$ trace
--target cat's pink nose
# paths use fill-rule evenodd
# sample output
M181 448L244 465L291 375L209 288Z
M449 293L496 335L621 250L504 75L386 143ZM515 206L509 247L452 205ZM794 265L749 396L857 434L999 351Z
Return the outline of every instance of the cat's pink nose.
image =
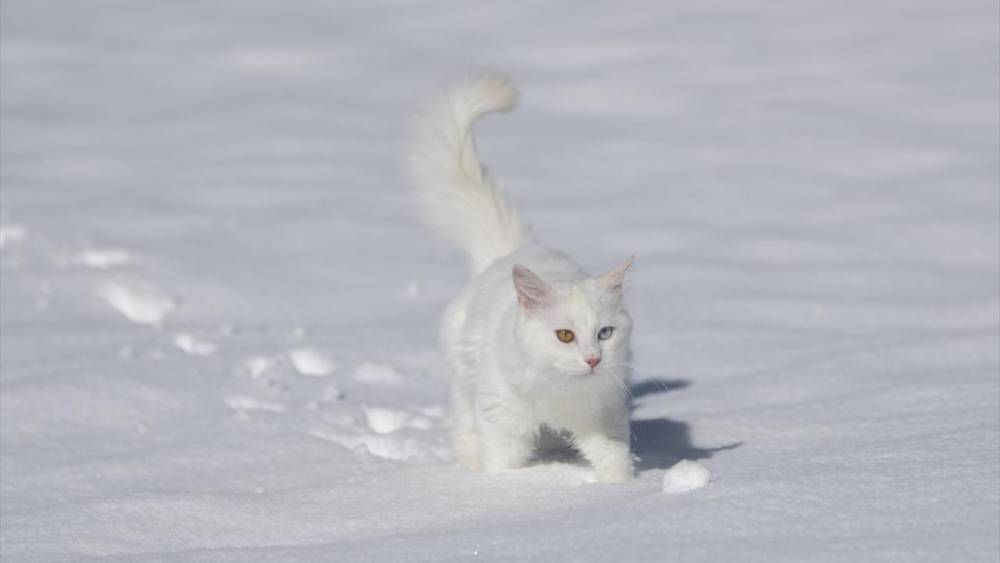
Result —
M589 357L585 358L585 362L589 365L591 369L595 368L600 362L602 358L594 356L593 357Z

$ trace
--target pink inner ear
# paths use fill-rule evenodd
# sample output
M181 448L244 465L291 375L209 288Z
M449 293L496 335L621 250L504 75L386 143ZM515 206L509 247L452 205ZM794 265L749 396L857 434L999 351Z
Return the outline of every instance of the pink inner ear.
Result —
M603 275L599 278L604 286L610 289L617 290L621 290L624 283L625 274L632 264L634 257L630 257L623 263L613 270Z
M516 290L519 303L526 309L537 309L547 304L551 297L551 288L533 272L523 265L517 264L513 266L512 273L514 285Z

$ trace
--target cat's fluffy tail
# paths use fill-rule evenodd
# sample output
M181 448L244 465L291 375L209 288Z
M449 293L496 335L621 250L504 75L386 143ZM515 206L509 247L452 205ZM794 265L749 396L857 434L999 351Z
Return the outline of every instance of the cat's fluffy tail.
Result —
M424 220L443 236L459 245L469 256L473 274L481 272L496 260L518 249L528 236L528 230L486 169L480 162L471 130L474 121L485 113L507 111L516 105L516 89L505 75L492 71L468 73L430 101L415 120L408 157L409 172Z

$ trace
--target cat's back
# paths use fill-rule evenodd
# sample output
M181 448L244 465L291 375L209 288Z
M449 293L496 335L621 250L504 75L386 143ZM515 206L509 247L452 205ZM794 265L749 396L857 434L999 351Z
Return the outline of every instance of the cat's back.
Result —
M480 274L473 277L455 299L454 305L463 310L466 317L486 324L483 329L503 321L505 316L512 313L517 305L517 298L512 277L512 270L515 264L526 266L547 280L556 281L566 281L582 279L587 276L577 263L563 253L547 248L536 243L531 243L496 261Z
M524 246L513 253L498 260L481 273L470 280L468 286L473 292L473 301L484 310L500 307L511 310L516 304L516 293L513 285L512 270L514 265L519 264L525 266L543 278L550 281L572 281L587 277L577 263L563 253L533 243Z

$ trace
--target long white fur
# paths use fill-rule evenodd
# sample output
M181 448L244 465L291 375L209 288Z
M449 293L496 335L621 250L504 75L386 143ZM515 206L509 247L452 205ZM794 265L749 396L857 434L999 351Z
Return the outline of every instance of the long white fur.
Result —
M473 278L445 310L440 339L452 371L452 434L455 459L471 469L493 472L521 467L532 459L542 427L564 434L594 467L598 480L621 483L633 476L625 382L630 372L631 353L629 346L632 324L622 300L622 281L630 261L602 276L590 277L567 256L539 245L480 163L470 129L476 119L487 112L511 110L517 95L507 77L489 71L465 76L431 101L416 121L409 161L411 176L426 222L458 245L469 255ZM560 341L554 332L561 329L572 330L577 338L569 344ZM601 327L613 327L612 336L604 341L597 338ZM594 369L586 359L601 359Z
M516 90L505 76L495 73L486 73L478 75L469 75L456 82L441 95L431 100L415 120L410 148L409 171L425 221L441 234L461 247L469 256L473 275L483 271L498 258L509 254L521 246L528 235L528 230L480 162L471 130L472 123L485 113L511 110L516 102Z

